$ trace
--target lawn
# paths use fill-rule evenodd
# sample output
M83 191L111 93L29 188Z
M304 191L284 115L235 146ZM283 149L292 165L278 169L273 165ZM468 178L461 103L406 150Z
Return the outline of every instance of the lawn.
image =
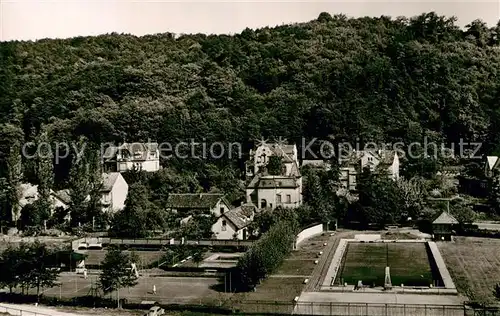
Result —
M396 286L403 284L407 286L428 286L433 283L433 275L426 249L425 243L349 243L344 256L340 272L337 277L336 284L343 284L343 282L350 284L357 284L358 280L362 281L364 285L373 286L383 286L385 277L385 267L389 265L392 284Z
M307 259L285 259L285 260L278 270L277 270L275 274L282 275L289 275L306 276L310 276L315 268L314 259L309 260Z
M456 237L455 242L441 242L437 243L439 249L458 290L461 294L465 295L471 300L486 303L494 302L493 289L496 283L500 282L500 243L498 239L468 237Z
M159 251L136 251L136 253L139 257L141 261L137 263L139 269L146 267L155 262L159 261L163 256L165 252ZM88 256L85 261L86 264L92 266L97 266L101 264L105 257L107 252L106 250L90 250L85 252ZM126 253L130 253L130 251L123 251Z

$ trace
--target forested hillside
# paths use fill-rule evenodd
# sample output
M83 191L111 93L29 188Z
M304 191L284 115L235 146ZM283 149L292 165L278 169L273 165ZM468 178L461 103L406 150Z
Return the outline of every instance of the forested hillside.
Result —
M247 29L233 36L196 34L177 37L169 33L140 37L119 34L28 42L0 42L0 114L3 160L10 145L36 139L45 130L50 141L75 139L84 134L91 142L154 141L237 141L249 144L256 138L278 136L292 140L302 137L333 137L337 140L386 142L405 141L420 141L425 134L433 140L458 143L460 139L485 142L481 150L491 153L500 142L500 25L490 28L476 20L463 30L454 24L454 19L430 13L411 18L392 19L387 17L354 19L322 13L316 20L305 23L253 30ZM233 186L239 167L222 162L193 160L172 161L173 174L190 173L204 189Z

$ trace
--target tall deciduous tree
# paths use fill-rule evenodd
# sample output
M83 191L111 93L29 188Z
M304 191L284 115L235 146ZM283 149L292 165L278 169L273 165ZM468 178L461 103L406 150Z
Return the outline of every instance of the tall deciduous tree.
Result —
M17 286L21 286L23 293L31 288L36 288L38 300L41 294L40 290L43 288L49 288L54 286L59 274L59 270L57 267L57 263L54 259L55 252L48 248L46 244L36 241L33 243L22 243L17 248L10 247L3 251L1 257L1 267L4 272L0 278L0 282L11 290Z
M418 177L415 177L408 180L403 178L399 178L396 183L398 188L402 204L401 212L412 218L416 218L423 207L424 199L426 195L425 185L423 179Z
M71 202L70 210L71 212L71 220L73 225L89 223L100 213L100 191L102 184L101 163L98 150L93 144L89 143L85 137L80 137L76 147L81 151L81 156L74 155L71 168L69 186Z
M136 238L145 237L149 235L149 231L155 229L160 229L164 228L165 222L165 213L149 200L150 196L148 188L143 183L135 183L129 187L129 190L124 209L115 214L111 222L110 232L113 236Z
M40 299L41 289L44 288L50 288L54 286L59 274L59 270L53 259L55 253L49 249L46 244L35 241L34 243L29 245L28 250L24 255L30 267L30 271L28 273L28 277L30 281L30 287L35 288L36 290L38 300Z
M101 265L102 269L100 277L100 284L101 288L104 293L110 293L116 290L117 294L118 307L120 307L119 292L121 288L135 286L137 283L137 278L131 268L131 260L130 256L122 251L118 247L109 247L104 260Z
M493 213L498 214L500 214L500 173L498 170L494 170L494 173L491 179L489 184L490 188L489 194L488 201L489 206Z
M3 205L4 213L4 220L12 220L16 221L19 219L21 210L19 202L21 197L20 184L22 177L22 153L23 131L17 126L10 123L0 125L0 177L6 178L6 185L7 187Z
M36 139L37 151L35 167L36 165L36 174L38 182L38 189L39 197L36 204L38 214L47 214L43 220L47 219L51 212L51 199L50 197L54 182L53 153L50 145L48 136L46 131L43 131Z
M357 203L357 208L358 212L357 217L358 221L367 224L377 224L382 225L395 223L401 219L401 211L402 205L400 193L396 184L393 180L389 178L387 174L373 174L367 167L362 173L358 185L359 199Z

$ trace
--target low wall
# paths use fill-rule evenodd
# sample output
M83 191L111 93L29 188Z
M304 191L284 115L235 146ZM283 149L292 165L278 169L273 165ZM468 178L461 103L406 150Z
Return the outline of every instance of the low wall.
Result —
M349 242L356 242L358 239L341 239L338 245L331 262L324 280L322 285L322 289L325 288L330 288L335 280L343 258Z
M456 289L455 285L443 259L437 246L435 242L428 242L428 245L433 257L440 274L445 288L450 289Z
M172 244L172 239L128 239L92 237L88 237L86 238L82 238L72 241L72 246L73 250L78 250L78 245L81 243L101 243L103 247L111 245L120 245L132 247L144 246L154 248L160 248L164 246L177 246L182 244L196 246L213 246L248 247L253 244L254 240L217 240L213 239L197 240L184 240L184 244L181 239L174 239Z
M393 240L361 241L358 239L341 239L331 262L328 270L321 286L321 291L346 291L345 287L337 285L332 286L332 282L334 282L341 266L342 261L348 246L349 242L366 243L426 243L433 257L429 259L434 261L444 284L444 288L430 288L428 289L420 288L421 289L408 287L403 289L396 287L394 287L392 292L405 293L411 293L415 294L419 293L426 294L447 294L456 295L457 293L456 288L437 246L434 242L428 242L424 240Z
M313 226L303 230L298 234L295 243L295 247L296 247L302 242L307 239L319 234L323 233L323 224L320 224Z

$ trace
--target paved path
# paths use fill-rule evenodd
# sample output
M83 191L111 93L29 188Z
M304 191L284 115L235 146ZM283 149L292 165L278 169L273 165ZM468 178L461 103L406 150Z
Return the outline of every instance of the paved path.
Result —
M339 242L343 238L352 235L352 232L336 232L335 235L331 236L328 241L326 248L323 252L323 255L319 259L319 261L312 274L308 283L304 288L303 292L309 292L318 291L321 287L322 282L325 277Z
M315 292L303 292L299 299L299 302L344 303L357 303L380 304L406 304L453 305L459 305L463 304L463 300L459 297L455 295L432 295L410 294L370 293L361 293L359 292L355 293Z
M496 231L500 231L500 223L494 222L490 222L487 221L483 222L476 222L473 224L478 225L478 228L483 229L491 230Z
M308 275L271 275L268 277L273 278L304 278L302 279L310 278L310 276Z
M7 312L11 315L34 316L91 316L89 315L60 312L52 308L31 305L7 304L2 303L0 306L0 312Z

